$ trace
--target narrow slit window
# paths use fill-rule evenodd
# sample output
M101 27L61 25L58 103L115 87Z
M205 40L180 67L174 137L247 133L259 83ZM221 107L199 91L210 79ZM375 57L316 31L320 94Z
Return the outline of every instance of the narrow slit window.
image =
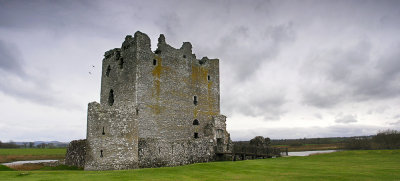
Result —
M186 58L186 55L183 55L183 58Z
M122 69L123 69L124 63L124 61L122 57L119 61L119 68Z
M100 150L100 157L103 157L103 150Z
M210 75L207 76L208 81L210 81Z
M136 115L140 114L139 113L139 109L136 108Z
M194 137L195 139L199 138L198 133L194 133Z
M153 65L156 65L157 64L157 60L155 59L153 59Z
M106 75L108 78L111 70L110 65L109 64L106 70Z
M109 93L109 97L108 102L110 106L112 106L114 102L114 91L111 89Z
M198 102L197 97L198 96L194 96L193 99L194 106L195 104L196 106Z
M193 125L199 125L199 122L196 118L193 122Z
M102 135L105 135L104 126L102 129Z

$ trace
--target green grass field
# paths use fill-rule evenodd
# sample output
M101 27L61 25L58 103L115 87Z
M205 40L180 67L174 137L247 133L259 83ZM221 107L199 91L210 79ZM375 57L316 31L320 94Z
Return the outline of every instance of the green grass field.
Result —
M316 155L305 157L286 157L271 159L251 160L232 162L231 161L221 162L202 163L176 167L140 169L134 170L112 171L83 171L79 170L51 171L0 171L0 180L11 180L15 179L22 180L336 180L400 180L400 150L374 150L372 151L347 151Z
M29 149L0 149L0 163L1 163L24 160L31 160L52 159L62 159L64 158L66 153L66 149L64 148L50 149L41 149L31 148Z

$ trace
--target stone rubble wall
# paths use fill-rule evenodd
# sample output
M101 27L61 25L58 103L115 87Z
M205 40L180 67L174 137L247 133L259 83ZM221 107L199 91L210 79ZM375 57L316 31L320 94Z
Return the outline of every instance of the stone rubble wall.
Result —
M126 109L114 109L107 106L103 106L98 103L94 102L89 104L88 112L87 135L87 148L85 160L85 170L110 170L133 169L138 167L138 135L136 115L132 114L133 111Z
M159 167L172 166L185 165L195 163L214 161L214 148L213 144L206 139L186 140L181 140L171 141L159 140L148 138L139 138L139 168Z
M65 165L78 167L83 168L85 164L86 143L86 139L82 139L80 140L75 140L70 142L67 149L65 160Z

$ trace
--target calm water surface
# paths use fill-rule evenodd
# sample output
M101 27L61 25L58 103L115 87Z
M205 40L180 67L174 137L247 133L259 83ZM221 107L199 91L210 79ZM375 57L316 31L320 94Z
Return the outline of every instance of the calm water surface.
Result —
M288 156L308 156L312 154L321 153L330 153L338 151L339 150L317 150L315 151L309 151L293 152L288 152Z

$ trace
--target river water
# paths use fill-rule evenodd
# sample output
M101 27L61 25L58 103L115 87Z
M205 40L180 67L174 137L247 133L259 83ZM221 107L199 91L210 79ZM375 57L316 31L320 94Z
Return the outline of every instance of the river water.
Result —
M1 164L7 166L14 165L20 165L28 163L41 163L54 162L59 160L31 160L29 161L18 161L7 163L3 163Z
M312 154L326 153L330 153L338 151L339 150L317 150L315 151L308 151L292 152L288 152L288 156L308 156Z

